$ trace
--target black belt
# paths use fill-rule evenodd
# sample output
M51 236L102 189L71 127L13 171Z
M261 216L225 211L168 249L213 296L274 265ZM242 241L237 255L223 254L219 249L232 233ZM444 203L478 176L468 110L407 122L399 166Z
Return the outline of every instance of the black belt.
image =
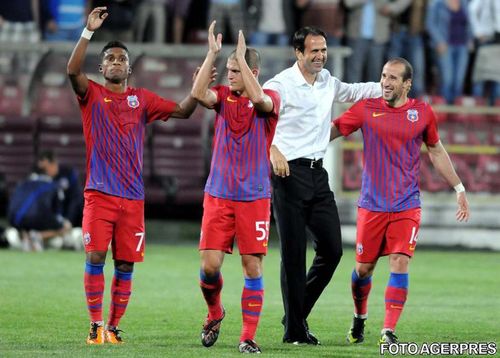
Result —
M314 160L314 159L303 158L299 158L289 161L290 165L291 164L306 166L312 169L322 169L323 167L323 159Z

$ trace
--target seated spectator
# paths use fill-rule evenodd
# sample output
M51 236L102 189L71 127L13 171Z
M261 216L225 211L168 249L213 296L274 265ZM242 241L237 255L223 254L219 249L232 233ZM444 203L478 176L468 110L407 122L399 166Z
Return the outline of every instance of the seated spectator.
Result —
M20 183L16 188L10 198L7 215L10 224L19 232L21 241L22 249L26 251L42 251L51 239L62 241L62 247L65 241L69 242L73 245L70 234L72 227L71 223L61 215L61 206L60 191L50 176L33 173L28 179Z
M81 227L83 207L83 199L82 186L80 182L77 170L71 167L63 165L60 165L57 156L51 151L44 151L38 155L37 162L37 167L40 173L50 176L55 184L62 194L62 209L61 213L64 218L71 222L72 226L77 227Z

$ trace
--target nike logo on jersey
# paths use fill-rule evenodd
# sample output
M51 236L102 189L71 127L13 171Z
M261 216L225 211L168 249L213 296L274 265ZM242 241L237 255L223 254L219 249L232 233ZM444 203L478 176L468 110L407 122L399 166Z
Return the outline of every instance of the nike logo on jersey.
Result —
M126 302L129 300L127 299L120 299L120 302Z
M112 102L112 99L110 99L106 97L104 99L105 104L106 103Z
M377 118L375 117L379 117L385 115L385 113L381 112L383 113L373 112L372 115L372 117Z
M229 102L235 103L238 101L234 99L233 99L229 96L227 96L226 100Z
M261 304L255 303L249 303L248 306L251 307L257 307L261 306Z
M97 302L100 298L97 298L93 299L88 299L88 302L91 303Z

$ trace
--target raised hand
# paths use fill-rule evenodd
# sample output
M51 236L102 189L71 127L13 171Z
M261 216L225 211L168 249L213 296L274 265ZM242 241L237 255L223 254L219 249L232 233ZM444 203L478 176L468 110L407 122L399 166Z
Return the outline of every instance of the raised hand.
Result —
M221 50L222 44L222 34L218 33L216 38L214 32L216 21L214 20L210 25L208 31L208 37L209 51L214 52L212 53L216 54Z
M245 57L246 49L247 49L246 45L246 41L242 30L239 30L238 41L236 51L236 56L242 56L243 58Z
M108 7L97 7L92 10L88 16L86 28L90 31L94 31L101 27L102 24L105 19L108 15L106 11Z

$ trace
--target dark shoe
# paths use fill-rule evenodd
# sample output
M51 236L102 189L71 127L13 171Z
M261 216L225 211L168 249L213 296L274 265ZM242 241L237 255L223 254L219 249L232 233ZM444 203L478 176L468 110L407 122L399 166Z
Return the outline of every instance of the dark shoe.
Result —
M284 337L283 339L283 343L287 343L295 345L301 345L305 344L310 345L320 345L319 341L312 333L308 331L305 336L306 337L297 339Z
M309 327L306 319L304 322L304 323L306 330L306 334L309 341L308 345L309 344L314 345L321 345L320 341L317 338L309 329Z
M253 353L258 354L262 353L261 349L259 347L256 343L255 341L248 339L239 344L238 348L240 353Z
M222 317L219 319L213 320L209 320L208 315L203 326L201 334L201 339L202 345L206 347L210 347L215 344L218 338L220 330L221 323L225 316L225 311L223 308Z
M381 337L379 341L379 344L395 344L399 342L398 338L394 333L393 331L388 330L383 333L382 333Z
M347 336L347 341L352 344L356 344L361 343L364 341L364 330L366 319L359 318L355 317L353 317L353 321L350 329Z

